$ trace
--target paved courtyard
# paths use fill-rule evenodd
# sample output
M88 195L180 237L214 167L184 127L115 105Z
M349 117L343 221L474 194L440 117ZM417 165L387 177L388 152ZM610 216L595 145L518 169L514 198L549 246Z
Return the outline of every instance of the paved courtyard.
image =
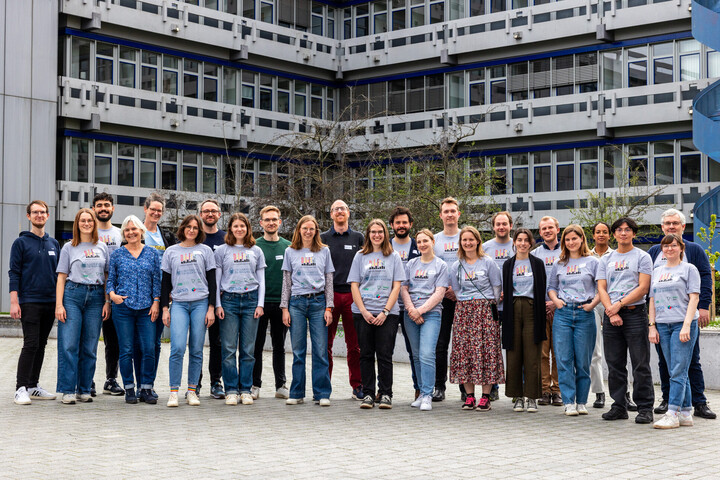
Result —
M203 389L200 407L166 408L169 345L164 343L157 390L161 397L158 405L126 405L122 397L98 396L93 403L68 406L56 402L34 402L30 407L12 404L17 360L22 341L16 338L0 338L0 478L195 478L319 479L352 478L374 479L437 478L573 478L594 479L617 478L720 478L720 457L717 446L720 422L697 419L694 427L661 432L629 421L605 422L599 416L604 410L591 409L588 417L564 417L561 407L543 406L537 414L513 413L510 399L503 398L487 413L461 411L458 389L450 385L448 399L425 413L409 407L413 392L408 364L395 364L394 409L387 411L359 409L359 402L351 400L344 358L337 359L333 381L332 407L322 408L311 403L291 407L273 396L270 355L266 353L264 379L267 385L254 405L231 407L209 397L207 388ZM40 383L49 390L55 389L56 342L50 340ZM102 386L104 368L103 345L99 345L96 381ZM711 391L707 394L714 407L720 407L720 392ZM289 375L292 357L286 356Z

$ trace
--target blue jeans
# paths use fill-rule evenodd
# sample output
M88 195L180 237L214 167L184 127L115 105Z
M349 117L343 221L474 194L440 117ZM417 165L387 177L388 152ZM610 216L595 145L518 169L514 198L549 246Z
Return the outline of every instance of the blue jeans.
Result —
M586 404L591 383L590 374L590 367L596 340L596 324L593 310L586 312L580 304L568 302L565 307L555 310L553 326L553 353L557 357L558 379L561 394L564 404Z
M132 309L122 303L112 305L112 317L118 337L119 353L119 367L125 389L135 388L135 384L133 372L133 360L136 336L138 341L140 353L142 359L140 375L137 379L141 389L153 389L154 375L155 353L154 345L156 326L150 319L149 308L139 309ZM159 316L156 322L161 322Z
M404 320L404 331L411 346L412 358L411 360L414 365L419 388L421 395L432 395L435 382L435 355L436 347L441 325L441 313L437 312L428 312L423 315L424 323L418 326L409 316L405 311Z
M67 281L64 289L63 304L66 311L66 322L58 322L58 351L57 392L64 394L89 394L91 389L96 365L96 353L102 325L102 311L104 303L104 285L86 285Z
M659 333L661 349L665 358L670 376L670 385L668 403L668 408L675 411L692 409L692 396L688 373L696 341L699 334L697 321L693 321L690 327L690 341L681 343L679 335L683 325L683 321L671 323L657 323L656 327Z
M184 354L187 345L189 349L188 376L188 386L197 386L201 372L203 357L203 350L206 328L205 319L208 309L208 298L189 302L176 301L172 303L170 311L171 317L170 327L171 343L171 352L169 362L169 370L170 388L178 389L181 383Z
M328 329L324 320L324 313L326 304L324 295L318 295L313 297L292 296L289 303L289 311L291 318L290 331L293 354L292 379L289 398L299 399L304 398L306 387L306 373L307 333L309 328L312 350L312 379L313 399L329 398L332 390L329 372L329 364L327 348L328 340Z
M222 304L225 314L225 318L219 321L222 361L222 375L226 394L249 393L252 386L254 363L255 365L254 350L259 320L253 316L258 303L258 292L255 290L247 293L241 294L226 292L222 292ZM235 359L239 344L241 349L239 362Z
M153 345L154 343L154 361L152 367L151 381L149 383L154 384L157 375L157 371L159 364L162 342L162 337L165 327L161 319L162 312L154 324ZM134 351L133 355L135 374L136 378L142 379L142 372L144 371L143 360L143 356L140 344L140 340L136 331L134 342Z

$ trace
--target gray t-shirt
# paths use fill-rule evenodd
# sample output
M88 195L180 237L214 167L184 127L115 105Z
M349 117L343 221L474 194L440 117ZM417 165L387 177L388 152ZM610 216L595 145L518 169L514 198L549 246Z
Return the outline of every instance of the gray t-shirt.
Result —
M408 286L408 291L412 300L412 304L417 308L423 305L438 287L449 287L449 279L447 274L448 268L447 264L441 259L436 256L428 263L422 262L421 257L416 257L409 261L405 267L406 273L406 280L403 285ZM430 310L432 312L441 313L442 309L442 302L440 302Z
M288 247L285 251L282 267L283 271L291 272L291 295L304 295L324 292L325 288L325 274L334 272L335 270L328 247L323 247L318 252L313 252L307 248L303 248L298 250Z
M495 238L494 238L482 244L485 253L495 262L499 269L502 280L503 265L508 259L514 255L515 251L513 242L510 239L508 242L502 243L497 242ZM502 312L503 306L501 301L498 305L498 310Z
M357 252L353 260L348 277L348 283L358 283L361 297L366 310L373 314L377 314L385 308L393 286L393 282L406 280L405 270L401 259L397 252L393 252L388 256L384 256L381 251L364 254ZM399 315L399 305L397 301L390 309L390 314ZM361 314L360 309L353 303L351 307L352 313Z
M557 248L551 250L544 245L546 244L542 244L532 251L531 250L531 254L542 260L546 271L546 275L549 279L551 272L554 265L557 261L559 257L561 250L558 243ZM550 299L546 292L545 300L547 303Z
M626 253L620 253L616 250L601 258L596 277L596 280L606 280L607 284L607 291L610 297L611 303L616 303L626 295L639 286L639 273L651 275L653 270L651 258L647 253L637 247L633 247L633 249ZM631 305L641 305L645 303L644 296Z
M493 300L496 298L493 287L501 288L502 284L501 273L496 263L488 256L486 255L476 260L473 264L469 264L464 260L457 261L450 266L448 272L450 282L458 301L463 301L479 299Z
M161 269L172 275L172 297L173 301L189 302L203 299L208 297L209 291L206 272L215 268L215 260L213 251L206 245L200 244L190 247L184 247L179 244L167 248L162 258Z
M404 265L408 262L411 251L412 241L410 241L404 244L397 243L395 238L392 238L391 243L394 251L398 253ZM419 255L418 251L414 250L411 254Z
M672 323L684 321L689 302L689 293L700 293L701 282L699 272L695 266L685 262L673 267L661 266L654 269L652 276L652 282L650 290L650 296L655 306L655 322L660 323ZM699 318L699 313L696 309L694 319Z
M245 293L257 290L259 286L259 279L263 276L266 265L263 252L257 245L250 248L240 245L232 245L222 244L214 251L216 270L216 276L219 280L220 290L224 292L237 293Z
M105 272L107 272L109 263L109 255L107 247L104 243L100 242L94 244L87 242L81 243L74 247L73 247L70 241L63 246L61 251L56 272L67 274L67 279L75 283L89 285L105 285Z
M587 257L573 258L568 259L566 265L556 261L548 279L548 286L547 291L555 291L558 297L567 303L583 303L594 298L596 294L596 277L599 261L595 256L588 256Z
M666 265L667 261L666 256L662 253L662 249L659 254L656 258L653 265L653 268L656 269L661 266L662 266ZM681 259L681 263L687 263L686 256L687 255L683 255L683 258Z
M529 259L519 260L516 259L512 275L513 275L513 293L514 297L522 297L533 298L534 276Z
M108 253L111 254L118 248L122 245L122 236L120 228L113 226L109 229L98 229L98 241L105 243L108 249Z
M435 255L445 261L449 266L458 261L459 239L460 236L459 231L456 235L448 236L441 231L434 235L435 242L434 247L434 251Z

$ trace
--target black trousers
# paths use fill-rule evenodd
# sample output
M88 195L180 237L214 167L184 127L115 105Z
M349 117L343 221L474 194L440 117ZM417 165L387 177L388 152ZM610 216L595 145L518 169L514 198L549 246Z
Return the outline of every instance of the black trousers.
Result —
M390 314L381 326L371 325L359 314L352 314L358 337L358 341L360 348L360 367L363 386L363 396L369 395L375 398L376 377L375 362L377 358L377 390L379 395L387 395L392 397L393 372L392 356L398 328L399 316Z
M102 332L105 349L106 373L106 379L113 379L117 378L118 372L119 350L119 343L112 317L102 323Z
M702 404L707 403L707 399L704 394L705 388L704 377L700 361L700 346L699 344L700 336L698 335L694 348L688 372L688 378L690 382L692 401L692 405L695 406ZM670 376L668 370L667 363L659 344L655 345L658 356L659 370L663 399L669 399L670 381Z
M443 308L442 313L440 330L436 347L436 371L435 388L444 391L446 387L448 368L448 352L451 339L452 326L455 310L456 302L445 298L442 301Z
M260 318L258 328L254 352L255 362L253 370L253 386L262 387L261 373L262 374L263 349L269 324L270 327L270 333L272 345L272 359L275 384L276 389L281 387L286 384L285 367L285 341L288 329L282 322L282 311L279 306L279 303L273 303L265 302L264 315Z
M23 333L23 344L18 361L16 381L16 390L21 387L32 388L37 386L44 358L45 349L48 337L55 321L55 302L50 303L21 303L21 322Z
M209 358L208 369L211 380L211 385L222 381L222 358L220 332L220 322L216 320L212 326L207 329L208 333L209 349ZM202 385L202 380L203 376L201 372L198 382L197 388L199 389Z
M603 318L603 337L605 358L608 366L608 384L610 395L614 401L613 406L627 409L626 394L628 385L627 372L627 356L629 351L632 366L633 382L632 398L639 411L652 409L654 401L654 393L651 370L649 365L650 355L650 344L648 338L648 317L644 304L631 309L623 308L618 312L623 321L621 326L613 326L606 314Z

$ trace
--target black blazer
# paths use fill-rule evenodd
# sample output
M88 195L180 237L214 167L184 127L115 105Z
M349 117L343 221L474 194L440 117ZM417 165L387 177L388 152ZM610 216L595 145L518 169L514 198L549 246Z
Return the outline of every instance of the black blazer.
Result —
M546 315L545 300L547 279L543 261L531 254L529 258L534 281L533 292L534 342L538 344L547 339L546 330ZM502 341L503 347L507 350L513 350L514 329L513 312L513 293L512 274L516 259L516 254L503 264L503 307L502 318L503 322L502 331Z

